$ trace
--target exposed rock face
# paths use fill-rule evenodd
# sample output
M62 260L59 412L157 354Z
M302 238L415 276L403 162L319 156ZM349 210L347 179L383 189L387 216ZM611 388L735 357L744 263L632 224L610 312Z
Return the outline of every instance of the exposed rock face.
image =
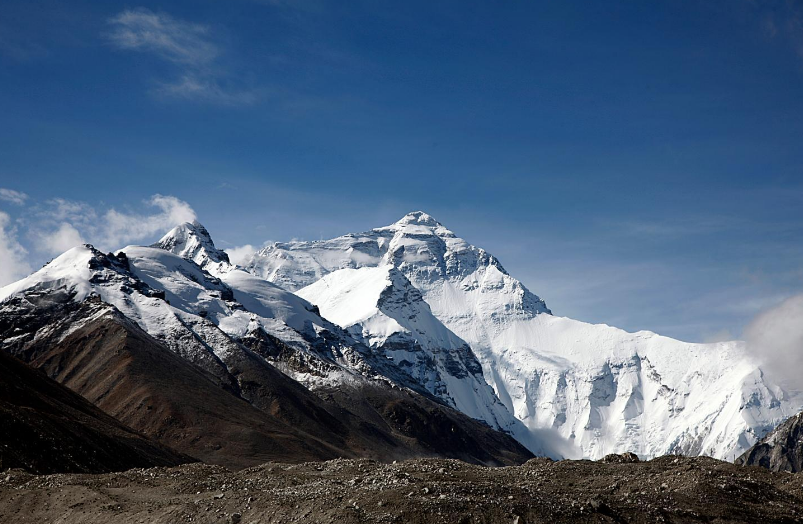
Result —
M0 469L21 468L34 473L98 473L124 470L137 467L171 466L195 461L190 457L176 452L138 433L102 411L77 394L4 352L0 352L0 442Z
M797 473L803 471L803 412L791 417L763 438L741 456L736 459L735 463L741 465L760 466L775 471L785 471Z

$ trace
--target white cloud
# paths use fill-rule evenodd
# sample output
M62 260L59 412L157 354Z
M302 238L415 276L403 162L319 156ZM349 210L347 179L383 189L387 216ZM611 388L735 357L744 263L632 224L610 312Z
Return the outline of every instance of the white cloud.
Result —
M211 29L207 26L179 20L163 13L156 13L144 8L123 11L108 21L112 29L107 35L110 42L120 49L151 53L177 67L177 78L169 82L160 82L160 87L153 91L159 95L229 105L242 105L254 103L260 94L256 91L246 91L231 89L221 83L224 73L217 59L221 56L221 48L211 40Z
M160 232L165 231L179 224L196 220L196 214L189 204L173 196L165 196L157 194L148 201L149 205L159 208L161 212L149 215L133 214L110 209L104 215L103 220L104 224L100 231L99 240L106 245L120 246L122 244L142 239Z
M18 242L16 236L16 230L9 225L11 221L9 215L0 210L0 286L2 286L23 278L31 273L32 269L27 261L27 252Z
M246 265L251 259L252 255L256 252L256 248L253 245L248 244L241 246L224 250L228 255L231 262L238 265Z
M58 255L74 247L85 243L79 231L69 223L64 222L56 230L46 233L39 234L39 249L52 255Z
M98 210L85 203L60 199L51 200L35 214L29 228L31 235L37 242L36 250L49 254L56 254L87 241L99 249L106 251L122 247L126 244L143 240L168 230L176 225L194 220L197 216L191 206L186 202L175 197L156 194L144 203L157 211L149 214L111 208Z
M28 195L22 192L17 191L10 189L4 188L0 188L0 200L8 201L14 204L20 205L24 205L25 201L28 199Z
M797 295L758 315L748 326L745 333L748 348L768 375L783 387L798 390L803 389L803 375L800 371L803 367L803 295Z

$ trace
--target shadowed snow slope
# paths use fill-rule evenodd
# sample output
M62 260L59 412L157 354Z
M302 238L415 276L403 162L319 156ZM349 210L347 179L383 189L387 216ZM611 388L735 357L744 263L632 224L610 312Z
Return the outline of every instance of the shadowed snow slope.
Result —
M302 297L317 304L325 317L346 328L356 338L360 339L400 367L433 394L457 409L492 426L516 433L516 428L522 428L501 403L483 378L482 369L468 345L434 317L420 293L401 272L391 265L373 268L344 269L331 273L319 281L297 292Z
M645 331L632 333L604 325L593 325L552 315L545 303L504 270L497 258L459 238L424 212L412 212L393 225L323 241L275 243L256 252L246 267L252 273L290 289L315 302L324 310L324 315L347 326L359 324L364 339L376 346L390 331L411 334L418 331L378 308L376 297L382 274L359 268L395 267L419 292L440 323L470 346L482 367L485 378L508 409L532 431L554 429L586 457L597 458L609 453L632 451L647 457L669 453L704 454L732 460L801 406L800 400L789 396L763 375L746 353L742 342L707 344L686 343ZM336 292L325 289L334 285Z

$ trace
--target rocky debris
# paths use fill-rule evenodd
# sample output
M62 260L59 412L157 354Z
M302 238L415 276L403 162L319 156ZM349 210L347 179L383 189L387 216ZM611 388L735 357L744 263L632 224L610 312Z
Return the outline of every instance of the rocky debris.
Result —
M602 462L607 463L636 463L640 462L639 457L634 453L630 452L626 452L621 454L610 454L605 456L602 460Z
M794 522L803 520L803 484L796 475L740 467L713 459L668 456L645 462L571 461L531 460L520 466L489 468L446 459L422 459L385 464L367 460L336 460L293 465L270 463L234 473L220 467L192 463L174 468L137 469L115 474L34 476L14 469L0 476L0 522L44 522L63 521L132 523L137 522L184 522L277 523L281 522L460 523L486 523L651 522Z
M803 471L803 412L791 417L774 429L747 451L735 460L736 465L759 466L775 471L799 472Z

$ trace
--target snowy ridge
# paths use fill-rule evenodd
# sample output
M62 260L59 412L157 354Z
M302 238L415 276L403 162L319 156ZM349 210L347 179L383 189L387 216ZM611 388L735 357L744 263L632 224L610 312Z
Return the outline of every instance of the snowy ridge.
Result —
M297 355L295 361L309 363L305 369L286 369L281 360L272 363L309 387L362 379L395 380L411 387L416 385L403 375L386 372L387 362L375 364L368 350L343 333L339 327L321 318L306 301L270 283L234 268L227 272L228 283L212 275L193 262L159 248L130 246L114 254L103 254L89 245L71 249L28 278L0 289L0 302L19 293L68 293L78 303L94 295L111 305L182 357L202 367L224 381L229 380L229 365L248 351L240 342L261 332L278 340Z
M491 426L513 432L518 425L483 378L482 369L468 345L435 318L418 290L394 266L382 266L377 268L343 269L330 274L319 281L297 292L298 295L316 304L324 316L347 329L356 338L364 342L400 367L429 391L449 405L474 418L486 421Z
M246 268L252 273L299 292L315 302L323 299L331 319L359 323L367 340L381 340L390 324L365 322L338 309L324 290L309 285L329 275L342 274L339 270L391 266L397 268L421 294L435 317L447 328L470 346L482 367L485 378L508 409L535 434L542 430L554 430L575 447L577 454L591 459L630 450L647 457L670 453L701 454L732 460L768 431L801 407L801 399L789 397L756 367L740 342L709 344L686 343L647 332L630 333L604 325L593 325L552 315L542 300L509 275L493 256L459 238L424 212L412 212L393 225L324 241L275 243L255 253ZM376 305L372 298L360 305L356 299L347 300L349 311L370 312ZM359 274L370 280L375 277L368 271Z

